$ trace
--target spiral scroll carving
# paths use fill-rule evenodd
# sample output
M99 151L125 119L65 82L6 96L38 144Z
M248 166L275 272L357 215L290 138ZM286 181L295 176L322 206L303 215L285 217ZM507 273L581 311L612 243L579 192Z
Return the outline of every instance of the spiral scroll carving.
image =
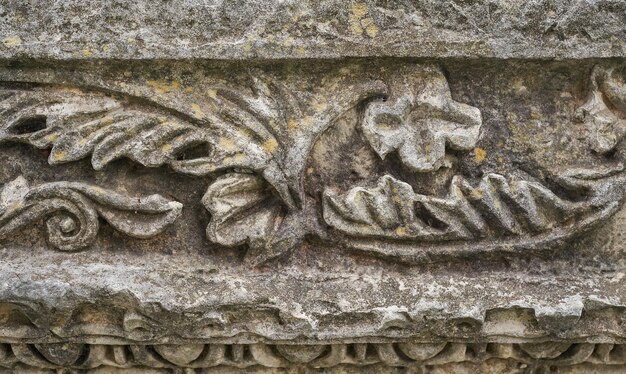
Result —
M5 185L0 196L0 239L4 239L23 228L41 220L45 220L49 245L63 251L73 251L85 248L95 241L99 228L99 216L116 229L132 237L145 238L156 235L162 231L178 217L182 210L182 204L157 195L133 198L92 185L72 182L53 182L30 188L22 176Z

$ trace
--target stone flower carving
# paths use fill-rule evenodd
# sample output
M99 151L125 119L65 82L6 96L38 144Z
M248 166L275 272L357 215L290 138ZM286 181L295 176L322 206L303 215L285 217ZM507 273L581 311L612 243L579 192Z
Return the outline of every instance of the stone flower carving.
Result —
M382 95L387 87L382 82L370 79L354 80L349 68L338 70L325 83L326 87L294 90L261 70L252 70L246 85L230 86L219 83L212 86L203 103L192 103L188 112L162 106L155 102L126 95L110 95L97 91L25 84L0 87L0 142L21 142L43 149L50 149L49 164L54 165L90 157L94 169L101 170L114 160L125 157L148 167L168 166L176 172L198 176L222 175L209 188L203 200L213 217L206 232L209 238L219 244L230 246L246 243L251 247L248 256L258 263L286 252L302 239L305 231L300 224L304 196L301 180L310 149L319 135L340 115L366 98Z
M248 244L250 248L246 257L248 261L258 264L294 246L304 233L298 219L298 215L293 213L289 214L276 195L271 192L269 184L262 178L254 174L230 173L219 177L210 185L202 200L203 204L211 214L212 218L207 228L207 236L211 241L228 246L236 246L244 244Z
M253 174L229 173L218 178L209 187L202 200L203 204L211 214L212 218L207 228L207 237L212 241L229 246L240 245L247 242L254 247L262 246L274 229L281 217L281 206L274 195L268 190L269 186L263 179Z
M204 177L211 181L201 201L211 215L205 234L212 242L226 246L247 246L246 261L256 265L289 252L309 234L325 240L338 233L340 240L373 237L386 243L382 246L375 245L373 251L385 251L401 241L418 248L423 241L440 242L440 248L451 242L486 241L485 248L509 245L506 238L523 236L526 242L559 239L608 215L622 201L624 178L609 173L592 176L556 178L564 189L589 198L584 201L573 201L550 185L488 173L477 185L457 176L451 181L449 193L443 197L416 193L410 185L385 174L376 187L354 187L346 193L326 190L322 199L323 211L320 216L318 200L311 197L305 186L311 150L324 131L338 121L352 120L381 159L394 152L405 166L415 172L432 172L444 166L447 149L467 151L475 147L481 132L481 113L477 108L453 100L445 77L439 68L429 65L411 66L399 71L371 74L355 65L327 72L317 84L300 84L256 68L238 78L233 86L216 79L205 96L193 96L198 102L171 108L149 99L62 86L19 83L0 85L0 142L20 142L51 151L48 161L51 166L90 157L93 169L104 170L114 159L126 158L148 167L168 166L173 172ZM50 244L62 250L82 249L95 239L99 216L119 230L137 238L155 235L180 214L181 205L156 195L137 200L82 183L56 182L31 188L21 179L5 185L0 202L0 237L5 237L24 225L46 219ZM578 110L578 117L590 123L595 150L605 153L613 149L626 132L623 115L626 105L624 84L611 69L596 68L592 76L592 90L589 100Z
M182 209L182 203L169 200L159 195L153 195L136 198L122 195L113 191L82 183L68 182L51 182L31 188L23 177L19 177L4 186L0 193L0 239L4 239L26 226L45 218L49 244L62 251L73 251L85 248L95 240L99 227L99 216L107 221L113 228L132 237L147 238L158 234L180 216Z
M626 85L623 80L618 77L614 68L608 68L597 66L593 70L590 79L590 91L586 102L576 111L575 115L577 119L585 123L590 130L591 134L591 148L595 151L603 154L612 151L623 138L626 133Z
M397 96L385 101L380 100L369 103L365 110L362 125L362 130L366 138L381 158L396 150L403 164L417 172L437 171L443 164L446 146L456 150L470 150L475 146L479 136L482 122L479 109L453 100L446 80L440 72L428 79L426 83L414 90L408 87Z

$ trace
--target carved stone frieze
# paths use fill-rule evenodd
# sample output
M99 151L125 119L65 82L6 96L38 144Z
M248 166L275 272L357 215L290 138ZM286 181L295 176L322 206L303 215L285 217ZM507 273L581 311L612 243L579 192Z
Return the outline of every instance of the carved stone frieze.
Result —
M459 173L449 180L447 194L416 193L410 185L391 175L382 175L375 189L355 185L342 196L330 186L325 190L322 207L304 192L305 173L316 139L336 121L355 109L361 112L355 127L382 161L391 153L408 172L418 175L437 172L442 168L453 169L447 150L460 153L477 149L483 122L480 109L453 100L446 80L438 66L417 64L389 73L381 71L378 77L369 77L355 65L329 72L319 87L297 87L259 69L244 74L252 90L229 87L224 83L211 84L205 95L206 105L191 103L191 115L132 95L108 96L105 91L74 89L37 84L6 84L3 97L3 123L0 143L19 142L50 150L48 164L56 165L90 157L94 170L102 170L108 163L124 157L148 167L168 166L175 173L214 177L201 201L212 217L206 233L211 241L225 246L249 245L247 259L255 265L289 253L308 235L391 257L413 261L456 252L508 251L553 245L578 234L610 217L621 205L624 194L623 164L618 160L607 160L586 168L575 164L542 168L542 177L489 173L474 183ZM613 68L594 67L591 74L589 99L572 113L572 120L578 120L590 131L589 149L604 154L614 149L623 135L624 88ZM176 85L164 88L149 82L158 90L172 91ZM432 243L450 243L442 247Z
M68 1L33 10L33 5L10 0L0 6L0 372L379 372L618 372L626 370L626 142L626 74L623 6L609 0L569 5L542 1L520 5L498 1L399 3L363 1L312 4L263 0L237 5L191 1L175 4L119 1L120 10L95 2ZM54 13L36 29L29 17L43 18L42 8ZM76 20L93 24L93 36L87 35ZM181 17L168 20L175 8Z

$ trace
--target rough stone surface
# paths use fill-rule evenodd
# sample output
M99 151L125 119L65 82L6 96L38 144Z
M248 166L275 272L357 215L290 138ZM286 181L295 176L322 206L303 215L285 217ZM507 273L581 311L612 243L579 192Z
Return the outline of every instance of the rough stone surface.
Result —
M626 165L626 74L625 51L626 9L623 2L422 2L418 3L328 2L314 6L305 2L163 2L150 6L143 2L8 2L0 4L0 265L0 371L13 372L334 372L387 372L616 373L626 371Z
M232 1L214 0L154 1L98 0L91 1L75 0L5 0L0 5L0 58L97 59L177 59L200 58L223 59L341 58L348 56L415 57L575 58L626 57L626 4L620 0L460 0L394 1L294 0Z

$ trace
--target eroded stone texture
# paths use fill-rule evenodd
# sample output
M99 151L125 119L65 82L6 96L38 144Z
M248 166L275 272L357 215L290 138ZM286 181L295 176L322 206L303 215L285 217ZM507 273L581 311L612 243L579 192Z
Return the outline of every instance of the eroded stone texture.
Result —
M626 53L625 33L626 5L622 0L577 1L573 0L457 0L395 1L373 0L346 1L342 0L285 0L242 1L202 0L163 1L156 5L152 1L100 0L5 0L0 5L0 58L99 59L184 59L191 58L236 59L328 58L388 56L401 57L573 58L624 57Z
M411 39L424 30L398 22L379 29L377 14L398 15L386 5L355 2L345 6L330 3L311 10L307 4L259 2L248 4L179 4L211 17L167 18L171 3L146 8L132 19L118 10L95 14L88 42L80 27L64 29L59 43L43 47L27 40L52 37L59 21L79 11L109 9L107 4L52 3L67 11L36 33L27 21L14 38L16 20L34 4L3 3L1 32L6 32L0 65L0 366L10 372L66 369L108 373L133 369L151 372L325 371L338 372L618 372L626 370L624 252L626 176L623 138L626 134L626 67L620 47L621 3L597 2L576 5L572 14L559 3L492 3L489 8L502 32L518 30L508 45L515 54L494 43L497 53L468 49L438 27L458 28L463 38L470 36L460 20L439 21L449 13L430 12L448 5L471 21L483 3L422 3L405 8L403 15L426 14L428 36ZM345 52L350 44L335 44L270 20L279 9L283 17L308 9L337 29L346 10L349 29L374 48ZM269 41L290 34L295 47L303 43L324 57L343 57L313 61L260 44L243 54L224 40L238 36L241 40L260 33ZM520 28L525 19L502 17L505 9L543 23L531 9L544 7L561 21L545 30L545 45L527 45L537 26ZM132 20L152 42L137 50L120 50L119 32ZM173 27L187 19L198 20L185 30L158 29L146 17L159 10ZM108 49L76 56L74 49L116 34ZM224 58L269 57L278 61L213 61L221 50ZM430 34L442 39L447 51L425 48ZM170 41L193 34L204 47ZM404 33L401 46L389 42L398 29ZM604 18L604 39L591 31ZM102 16L118 26L102 31ZM482 43L493 43L491 32L479 34ZM247 22L266 25L261 28L238 29ZM563 61L535 60L556 53ZM256 20L244 17L252 8L259 12ZM519 60L485 59L515 55ZM422 57L418 59L387 58L400 55ZM198 30L211 18L213 28ZM552 33L563 39L557 49ZM143 4L122 2L127 9Z

